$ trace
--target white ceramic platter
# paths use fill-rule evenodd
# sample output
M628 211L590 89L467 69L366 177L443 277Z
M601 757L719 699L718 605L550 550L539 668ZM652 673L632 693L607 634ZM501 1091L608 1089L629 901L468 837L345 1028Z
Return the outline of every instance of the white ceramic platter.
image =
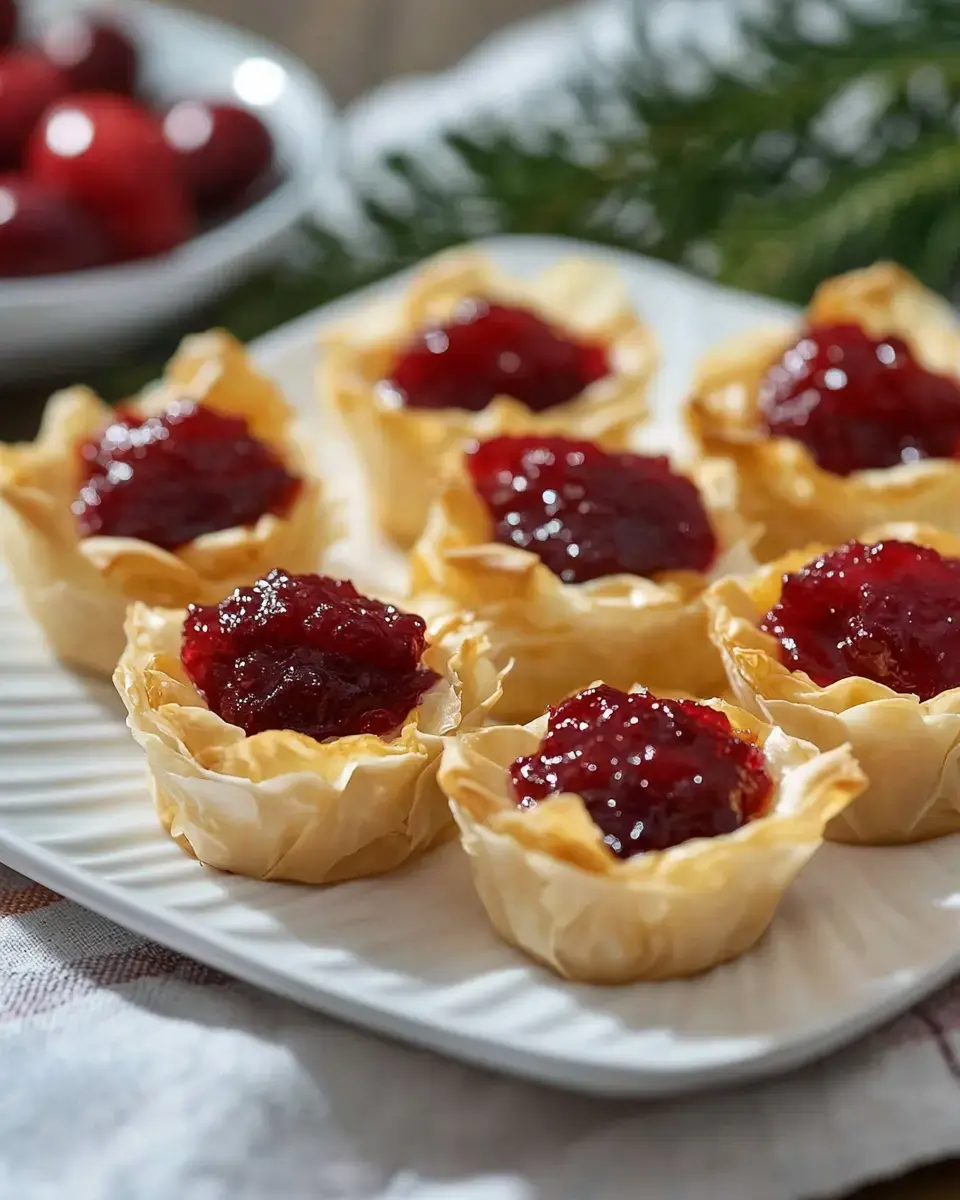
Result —
M75 677L52 661L7 585L0 588L0 858L36 879L139 932L253 983L374 1030L499 1070L587 1092L639 1096L661 1095L766 1076L822 1055L897 1014L960 969L960 845L955 838L913 848L864 851L830 845L819 854L786 898L768 937L747 957L692 981L611 989L564 984L497 941L472 890L463 854L455 844L392 876L320 890L250 881L207 870L182 854L159 830L145 786L140 754L127 736L113 690ZM639 309L660 334L666 362L657 395L659 441L676 445L678 408L695 356L714 341L757 322L786 315L783 307L720 290L656 263L554 240L517 238L489 244L496 260L520 274L541 270L566 254L583 253L620 264ZM316 412L312 383L315 330L378 294L399 286L399 279L282 330L259 345L258 355L306 412ZM394 569L365 530L356 527L342 564L364 580ZM335 432L314 417L321 451L339 490L351 493L352 459Z

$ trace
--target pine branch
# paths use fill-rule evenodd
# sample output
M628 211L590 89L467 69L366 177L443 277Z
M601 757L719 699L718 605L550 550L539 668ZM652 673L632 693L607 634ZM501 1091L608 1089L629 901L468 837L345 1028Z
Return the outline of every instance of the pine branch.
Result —
M885 257L907 262L932 285L947 290L960 257L960 241L950 244L949 233L956 228L954 204L960 189L960 142L942 136L925 140L870 167L837 172L827 187L817 196L785 204L747 205L720 230L717 241L721 256L720 280L741 289L774 293L801 303L824 276ZM937 230L938 250L928 244L931 212L943 214Z
M307 229L296 264L261 275L194 320L193 328L222 323L247 339L453 244L494 233L552 233L614 245L703 269L715 264L724 282L802 301L820 278L879 257L895 257L931 284L949 292L960 278L960 163L955 114L960 112L960 7L955 0L905 0L895 19L882 20L838 4L830 36L811 36L802 0L777 0L765 18L743 18L739 32L746 49L741 63L720 66L695 47L671 53L654 45L644 19L638 21L635 48L611 80L602 71L569 82L564 128L518 135L509 125L495 123L449 135L442 149L455 169L434 171L435 152L390 155L381 166L394 185L384 191L358 186L355 198L368 230L359 238L319 227ZM154 372L176 340L171 332L100 383L111 397L121 396ZM867 110L857 134L849 110L858 96ZM692 71L701 77L697 89L677 83Z

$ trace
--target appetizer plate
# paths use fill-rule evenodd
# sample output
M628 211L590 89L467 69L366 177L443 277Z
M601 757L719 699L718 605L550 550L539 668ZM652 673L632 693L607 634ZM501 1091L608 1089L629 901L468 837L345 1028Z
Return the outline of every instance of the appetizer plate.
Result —
M392 876L319 890L258 882L219 873L190 860L160 831L146 787L141 756L124 728L121 706L111 687L74 676L52 660L8 584L0 580L0 859L50 887L149 937L248 981L335 1016L486 1067L581 1091L607 1095L656 1096L760 1078L820 1057L904 1010L960 969L960 843L956 838L902 850L825 847L789 893L766 939L748 956L691 981L613 988L566 984L497 941L473 892L465 859L455 843ZM486 248L501 265L519 274L538 272L571 253L611 260L623 270L639 310L658 331L665 361L656 397L655 445L680 448L679 408L697 355L721 337L790 314L784 307L724 290L651 261L557 240L523 238L492 241ZM403 283L398 278L289 326L260 343L257 355L313 422L323 463L336 490L347 499L352 534L331 565L367 586L396 586L402 567L367 527L351 454L336 426L319 412L313 393L316 330Z

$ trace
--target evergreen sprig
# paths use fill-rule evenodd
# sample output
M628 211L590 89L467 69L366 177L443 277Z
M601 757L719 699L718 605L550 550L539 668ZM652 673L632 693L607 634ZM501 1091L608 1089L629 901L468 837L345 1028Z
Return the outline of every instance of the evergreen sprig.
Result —
M717 63L696 46L670 51L657 47L643 20L638 21L634 44L610 79L609 69L569 81L563 128L522 133L506 122L448 134L443 151L457 169L437 173L430 154L390 154L381 165L390 188L354 187L363 234L315 225L307 229L297 261L253 279L195 320L194 327L217 322L247 339L453 244L496 233L545 233L592 240L684 264L729 284L800 302L824 276L883 257L897 259L932 286L950 293L960 278L960 9L955 0L906 0L883 18L836 1L822 30L810 27L810 5L799 0L775 0L763 18L741 16L742 58L733 64ZM116 397L153 375L171 346L169 337L110 375L104 389Z

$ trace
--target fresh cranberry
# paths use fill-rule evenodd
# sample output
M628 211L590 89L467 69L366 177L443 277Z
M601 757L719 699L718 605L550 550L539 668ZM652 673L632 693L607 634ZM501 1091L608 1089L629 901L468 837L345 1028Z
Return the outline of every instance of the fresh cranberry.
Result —
M67 81L62 73L38 52L27 50L13 50L0 53L0 168L18 166L33 130L45 110L67 91Z
M425 648L425 624L421 618L360 595L351 583L314 575L294 576L277 569L249 588L239 589L217 606L192 606L184 623L182 657L184 668L213 711L250 735L269 730L288 729L321 740L361 733L384 735L396 731L439 677L419 663Z
M0 0L0 49L3 49L13 43L15 39L18 25L18 8L16 0Z
M492 304L480 298L464 302L450 324L428 328L399 354L387 384L388 390L409 407L434 409L455 408L479 412L498 396L514 397L535 412L566 403L609 372L608 356L602 346L580 343L525 309Z
M673 473L667 458L605 452L592 443L557 437L500 437L481 444L466 457L469 474L494 523L495 540L533 552L565 583L577 583L615 574L628 574L648 577L667 570L707 571L717 555L717 542L698 491L687 477Z
M960 386L955 380L929 371L918 363L902 339L890 336L875 340L856 325L842 324L811 328L772 368L761 387L760 402L768 433L802 442L820 467L841 476L858 470L889 467L931 457L956 457L960 451Z
M164 415L147 419L133 415L121 415L97 437L80 445L80 457L87 476L74 507L82 534L137 538L171 551L206 533L239 526L251 526L266 513L285 515L301 489L301 482L289 474L275 452L250 434L245 420L187 402L174 402Z
M217 104L200 101L183 101L169 109L163 122L164 136L180 157L197 206L207 212L220 210L239 199L270 170L275 155L271 134L257 117L245 109L229 104Z
M119 96L91 93L67 98L48 111L32 137L28 151L29 170L39 180L64 191L98 218L108 231L122 256L129 259L163 254L191 237L195 230L195 218L176 156L164 140L159 121L131 100Z
M600 684L567 699L549 710L548 730L536 753L517 759L508 770L518 806L529 809L553 794L571 793L579 795L612 852L623 859L645 851L662 850L694 838L708 838L730 833L765 812L774 787L759 747L736 736L726 715L690 701L661 700L646 692L629 694Z
M129 38L116 25L101 23L93 15L80 12L69 12L55 19L43 30L39 44L48 59L67 76L71 92L103 91L129 95L134 92L138 68L138 52Z
M109 247L103 233L85 212L57 193L26 177L12 174L0 176L0 277L31 276L80 270L106 264L110 259Z
M960 684L960 560L944 558L932 549L897 541L886 541L867 546L854 541L811 562L800 571L784 577L780 600L762 621L761 628L780 641L783 661L792 669L805 671L821 687L851 676L869 678L898 692L917 695L924 701Z

